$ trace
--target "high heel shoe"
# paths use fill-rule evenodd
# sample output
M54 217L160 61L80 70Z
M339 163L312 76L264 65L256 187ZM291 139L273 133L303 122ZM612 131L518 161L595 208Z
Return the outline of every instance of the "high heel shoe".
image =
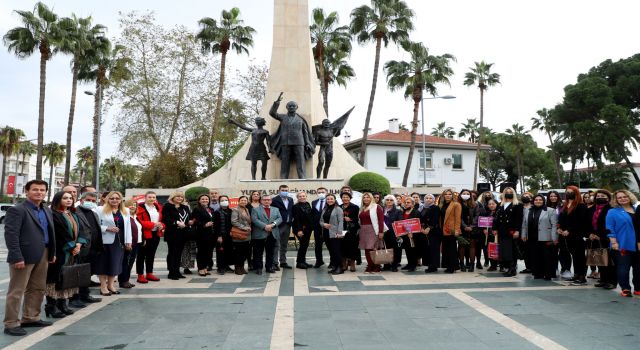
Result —
M107 293L100 291L100 294L103 296L110 296L113 294L110 292L105 292Z
M55 299L51 298L52 297L48 297L46 298L47 302L45 306L45 313L46 317L57 318L63 318L67 315L57 309Z
M66 315L71 315L75 312L74 311L68 308L66 299L57 299L56 302L57 309L59 310Z
M110 290L109 288L109 292L114 295L122 294L121 293L121 292L117 290L113 291L115 290Z

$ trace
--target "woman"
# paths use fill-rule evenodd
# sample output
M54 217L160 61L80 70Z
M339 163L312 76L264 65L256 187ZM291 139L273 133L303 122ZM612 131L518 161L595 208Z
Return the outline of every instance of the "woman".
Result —
M443 232L442 245L443 264L447 273L454 273L458 268L458 260L456 256L457 251L456 246L457 238L461 233L461 206L459 202L454 201L454 195L452 190L448 189L443 191L439 199L440 219L440 226Z
M567 248L568 245L566 243L564 237L559 235L559 241L556 246L557 250L553 256L559 261L561 268L560 270L562 278L570 279L572 277L571 270L571 256ZM552 190L547 195L547 208L554 208L557 218L562 211L564 204L558 191ZM553 278L557 277L554 273Z
M582 198L583 202L587 207L588 213L594 207L595 203L595 192L591 190L590 190L586 193L582 194ZM597 266L589 266L589 270L592 272L586 277L589 278L596 279L600 279L600 273L597 271L599 270Z
M326 204L321 213L320 220L320 224L323 230L323 236L329 237L329 243L331 246L330 253L334 256L330 257L332 261L338 262L342 261L340 240L343 234L343 223L344 221L343 212L336 202L336 198L332 193L325 196ZM339 262L328 272L333 275L343 274L344 270Z
M491 226L487 227L479 227L479 222L481 217L491 217L492 222L494 220L497 214L498 205L497 201L493 197L491 194L491 198L483 198L484 205L480 207L479 214L474 220L474 224L482 236L481 242L483 242L485 249L485 267L490 265L487 271L496 271L497 269L498 261L494 259L489 259L488 254L487 247L489 242L496 242L496 235L494 235L493 231Z
M568 186L565 191L566 202L565 206L558 219L558 234L562 236L573 261L574 275L570 280L572 285L581 286L587 284L586 277L587 268L585 251L586 247L584 239L588 236L590 219L589 221L586 205L582 201L579 189L575 186Z
M359 240L359 249L364 249L367 262L367 268L365 269L365 273L373 273L380 272L380 265L374 264L370 254L372 250L376 249L379 242L383 240L385 227L384 222L384 217L382 207L376 204L371 193L365 191L362 196L362 203L358 217L360 225Z
M524 260L525 265L525 269L519 272L522 273L532 273L532 267L531 256L533 247L522 239L522 234L517 240L519 251L523 254L518 258ZM532 200L534 196L531 192L526 192L521 196L521 200L523 208L523 217L527 214L528 210L533 206Z
M164 228L161 215L161 208L157 201L155 192L149 191L145 195L144 203L138 204L137 217L142 226L142 232L143 242L138 249L138 253L136 267L138 277L136 281L139 283L157 282L161 280L153 274L153 269L156 252L161 238L163 236Z
M72 310L68 308L67 300L79 292L78 288L65 289L61 290L56 288L56 283L59 279L62 267L65 265L72 265L78 262L76 260L82 246L88 242L80 231L80 225L75 212L73 197L72 193L68 191L61 191L54 195L51 205L54 226L56 249L56 262L48 264L45 293L47 302L45 308L46 317L61 318L73 314Z
M131 271L136 260L137 253L142 241L142 226L136 216L138 204L132 199L124 201L124 206L129 210L132 240L131 248L125 248L122 266L122 271L118 276L118 280L120 288L132 288L136 285L130 283Z
M172 280L176 280L186 277L180 273L181 257L183 248L187 238L190 227L191 213L189 207L184 204L185 197L183 192L174 192L170 195L167 203L165 203L162 209L162 221L165 226L164 239L167 244L168 248L167 258L168 278Z
M640 247L640 218L638 213L634 208L637 202L636 197L630 192L626 190L619 190L613 193L614 199L614 207L607 213L606 222L606 226L609 231L608 235L614 255L616 266L618 282L622 291L620 296L627 297L632 297L631 288L629 281L630 268L633 268L633 278L634 290L633 295L640 296L640 258L638 250Z
M106 296L121 293L115 288L114 283L116 276L122 272L122 263L124 256L124 248L131 249L132 238L131 231L131 224L129 211L124 205L121 193L116 191L112 191L107 195L105 205L97 208L97 212L100 220L104 250L103 254L100 256L97 268L97 273L99 277L101 295Z
M462 231L462 237L470 243L468 245L462 244L458 244L458 259L460 264L461 272L474 272L474 264L476 259L477 237L477 230L473 223L475 217L477 217L479 212L479 208L475 200L473 199L469 190L463 189L460 193L458 200L461 206L461 213L462 217L461 221Z
M234 262L233 243L230 234L232 225L231 224L231 217L232 211L229 207L229 198L225 195L221 195L219 198L220 209L214 213L214 229L216 241L216 258L218 274L223 275L227 272L233 272L229 265Z
M518 251L517 240L520 235L520 231L522 227L523 207L519 202L512 187L508 187L503 190L501 197L501 204L498 209L496 216L493 222L493 231L494 235L498 235L499 245L499 254L501 267L508 269L504 274L505 277L511 277L517 275L517 265Z
M213 255L214 241L215 243L213 228L213 218L214 212L210 205L210 199L208 194L201 194L197 199L197 203L192 212L192 216L195 220L194 227L194 234L197 247L197 253L196 257L199 276L205 276L210 275L209 268Z
M484 267L487 267L490 265L490 260L488 256L487 239L489 235L484 233L486 230L486 228L478 228L477 231L479 232L477 236L476 257L476 268L480 269L484 268L481 262L481 253L484 254ZM478 203L479 208L478 215L482 212L487 212L487 204L489 200L494 199L493 193L490 191L485 191L479 196ZM478 219L476 217L474 220Z
M594 194L594 206L588 209L588 217L591 222L588 246L591 248L609 248L610 242L606 225L606 220L607 214L611 207L612 194L606 190L597 190ZM612 262L612 258L610 255L609 260L609 266L599 266L600 281L594 286L608 289L615 289L617 285L617 277L615 267Z
M345 236L341 239L342 259L342 267L345 271L347 268L352 272L356 272L356 267L355 266L357 257L360 252L359 248L358 231L360 228L358 216L359 216L359 207L351 202L352 196L350 192L343 192L340 196L343 203L339 206L343 211L344 222L343 227L346 232Z
M423 232L417 233L410 232L401 236L402 242L402 247L404 248L407 259L407 264L401 269L411 272L415 272L418 265L418 259L423 259L426 248L426 238ZM415 219L421 219L421 214L415 204L414 198L408 196L403 198L401 205L402 220Z
M238 206L231 211L231 237L233 245L235 259L234 266L234 271L236 275L248 274L244 267L244 263L248 255L247 251L250 247L251 233L251 216L247 207L249 202L246 196L239 197ZM233 232L238 232L243 234L236 234Z
M314 224L311 204L307 200L306 192L301 191L296 194L297 202L293 207L293 219L292 228L293 232L300 244L297 255L296 262L296 268L305 269L312 267L313 265L306 263L306 255L313 230Z
M392 224L396 221L402 220L402 211L398 209L395 196L391 195L387 195L383 198L384 208L383 206L384 222L389 229L385 232L384 237L385 244L388 249L393 249L394 253L394 258L392 263L385 266L383 270L390 270L393 272L397 272L400 265L402 254L401 243L402 245L402 240L396 237Z
M522 240L528 244L530 248L531 269L534 279L541 279L550 280L555 273L556 267L554 256L555 245L558 241L558 237L556 229L557 225L557 219L553 209L547 209L545 205L545 198L541 195L536 195L533 199L533 204L525 213L523 220L521 232Z
M250 195L250 205L247 206L248 209L250 214L251 214L253 210L261 205L260 201L261 195L262 194L258 191L252 191ZM248 266L248 271L252 271L254 270L253 265L252 252L253 254L253 244L251 239L250 241L250 248L247 254Z
M437 272L437 270L440 266L440 252L442 237L442 231L440 227L440 209L435 203L435 196L428 194L424 198L424 208L421 217L421 221L424 233L427 241L426 254L422 264L429 267L424 271L427 273Z

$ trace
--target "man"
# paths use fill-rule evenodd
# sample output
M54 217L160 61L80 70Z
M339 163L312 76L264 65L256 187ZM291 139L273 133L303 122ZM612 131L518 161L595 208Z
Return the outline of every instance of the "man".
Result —
M45 293L46 279L48 263L55 263L55 236L51 210L43 205L43 201L48 189L47 182L40 180L31 180L25 185L26 201L9 208L5 217L5 240L8 251L7 261L9 265L9 271L10 279L5 303L4 333L13 336L23 336L27 334L25 327L41 327L50 326L51 322L43 321L40 317L41 307ZM24 295L24 302L21 321L19 318L19 311Z
M251 235L253 247L253 256L254 262L253 264L256 274L261 275L263 264L262 257L266 249L266 264L264 265L267 273L275 273L273 260L274 256L274 251L279 233L279 225L282 221L279 210L271 205L272 199L267 195L261 196L261 205L252 211L251 215L252 221L255 227L252 231Z
M278 246L275 247L274 256L274 269L279 272L278 263L280 263L279 267L284 268L291 269L291 266L287 264L286 256L291 226L293 219L293 199L289 197L288 186L283 184L279 186L278 195L272 199L272 206L278 208L279 211L282 218L282 221L279 226L279 236L275 237L278 239Z
M325 197L326 199L327 189L323 187L319 187L316 191L318 198L312 202L312 213L314 225L315 254L316 258L316 262L313 268L318 268L324 265L322 247L323 242L326 246L328 251L330 252L329 236L323 238L323 231L320 225L320 217L323 210L326 204ZM330 261L330 265L333 265L334 262ZM334 256L331 253L330 256Z
M210 208L213 209L214 212L219 210L220 209L220 205L218 201L219 197L219 192L217 189L213 189L213 188L209 190L210 204Z
M157 201L156 193L152 191L146 191L145 196L144 203L139 203L136 215L142 227L142 236L143 242L138 248L136 264L137 282L143 284L150 282L148 281L157 282L161 280L153 274L154 261L157 249L164 230L165 226L162 222L162 210Z

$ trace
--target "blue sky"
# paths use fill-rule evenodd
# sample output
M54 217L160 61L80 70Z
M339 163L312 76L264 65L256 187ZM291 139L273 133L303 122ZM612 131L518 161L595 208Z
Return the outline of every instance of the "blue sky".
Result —
M413 40L423 42L433 54L451 53L457 57L450 86L441 86L438 93L458 96L453 100L432 100L425 103L426 130L430 130L438 122L444 121L457 129L468 118L479 117L479 94L476 88L462 86L464 74L475 61L483 60L495 63L494 70L502 75L502 85L491 88L485 96L485 124L499 132L517 122L527 126L537 110L561 102L564 86L575 82L576 76L609 57L615 60L640 52L640 41L632 39L631 33L637 33L637 15L640 11L640 1L561 1L543 0L537 1L463 0L441 1L406 0L416 13L416 29L412 35ZM250 59L269 63L271 50L272 0L167 1L163 0L108 1L54 0L45 2L63 17L73 12L80 16L92 15L95 22L108 26L110 37L118 34L118 12L154 10L160 24L171 26L178 24L197 30L197 20L204 16L218 18L221 10L236 6L240 8L246 24L256 28L255 46L250 57L230 55L228 73L243 68ZM24 129L29 139L36 138L38 106L38 55L21 61L3 48L0 52L0 122ZM354 138L361 135L371 83L374 46L355 46L351 60L358 77L346 88L330 87L329 103L331 118L355 104L358 108L352 115L346 128ZM58 55L49 62L46 101L45 141L65 142L71 85L70 56ZM387 128L387 119L396 117L408 125L412 116L412 103L404 99L401 92L390 93L386 88L385 77L381 69L372 119L373 133ZM93 89L93 85L79 86L74 131L73 152L91 143L92 98L80 92ZM0 5L0 34L19 24L13 9L31 9L35 2L22 0L1 0ZM309 9L321 6L327 11L338 11L342 23L348 24L350 10L369 1L309 0ZM107 114L103 131L102 158L117 154L117 141L111 132L111 115ZM382 52L381 65L388 60L409 59L397 47L391 45ZM546 145L546 137L534 131L534 136L541 146ZM633 161L640 161L640 156L634 154Z

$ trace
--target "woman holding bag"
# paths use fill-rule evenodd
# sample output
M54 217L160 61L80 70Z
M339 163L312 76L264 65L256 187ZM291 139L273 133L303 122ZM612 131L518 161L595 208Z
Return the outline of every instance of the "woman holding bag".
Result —
M360 224L359 245L359 249L364 249L367 262L367 267L364 273L376 273L381 271L379 265L373 263L371 256L371 251L375 249L379 241L383 240L384 236L384 216L382 207L376 204L371 193L366 191L362 196L362 204L360 208L359 219Z
M104 206L98 207L97 211L100 221L104 250L98 259L96 269L100 282L101 295L106 296L120 293L115 287L114 283L116 276L122 272L122 263L124 256L124 248L131 249L132 242L131 223L128 209L124 205L121 193L116 191L108 193Z
M589 238L588 247L593 248L607 248L611 245L608 235L608 231L606 227L606 219L608 211L611 209L611 204L612 195L609 191L600 189L596 191L594 195L594 205L588 210L588 216L591 220L592 233L589 234ZM609 260L608 266L599 266L598 269L600 274L600 278L599 282L595 284L595 287L600 287L606 289L615 289L617 285L617 281L616 268L612 262L612 256L608 256Z
M359 214L359 207L351 202L352 196L350 192L344 192L340 196L343 203L339 206L343 211L344 222L343 227L347 232L341 241L342 251L342 266L345 271L347 268L352 272L356 272L356 264L357 256L360 252L358 245L358 231L360 228L358 216Z
M512 187L506 187L501 196L501 204L497 211L496 217L493 222L493 233L498 236L499 244L499 256L501 267L508 269L504 274L505 277L511 277L517 275L517 238L519 237L522 226L523 207L516 197L515 192Z
M497 201L493 198L484 198L484 205L480 207L479 215L474 219L474 226L476 226L478 230L481 235L486 250L485 255L485 259L488 259L489 265L488 271L492 272L497 270L498 261L495 259L490 259L488 256L488 243L498 243L497 237L493 232L492 227L478 227L480 218L485 217L490 217L492 222L494 220L497 214L498 205Z
M168 247L167 262L167 266L169 273L168 278L172 280L177 280L185 277L180 273L181 257L188 231L192 223L191 218L191 212L188 206L184 204L185 197L183 192L174 192L170 195L167 203L165 203L162 209L162 221L165 227L164 239Z
M442 245L443 264L446 269L445 273L454 273L457 268L458 270L457 248L456 249L457 238L461 233L461 204L453 200L453 192L450 188L443 191L439 199L440 217L440 226L443 232Z
M215 212L214 221L214 230L217 244L216 259L218 274L223 275L227 272L233 272L229 265L233 262L233 242L230 235L232 226L231 221L231 217L232 211L229 207L229 198L225 195L220 195L218 201L219 201L220 209Z
M248 198L244 196L239 197L238 206L231 211L231 225L230 236L233 242L235 259L234 266L235 274L239 275L248 274L244 267L244 263L247 258L251 236L251 216L247 207L249 205Z
M384 213L384 219L385 225L389 228L384 235L384 240L387 248L392 248L394 252L394 258L392 263L385 266L383 270L390 270L393 272L397 272L400 265L402 253L402 249L395 234L392 223L396 221L402 220L402 211L397 208L396 198L392 195L386 195L383 200L384 205L383 209Z
M335 266L328 272L333 275L343 274L344 270L339 262L342 261L340 241L343 233L343 226L344 218L342 209L336 204L336 198L332 193L325 196L326 204L321 213L320 218L320 225L323 231L323 236L329 237L329 243L331 246L330 252L332 255L331 260L336 262Z
M210 200L208 194L203 194L197 197L197 206L192 210L192 215L195 220L194 226L195 232L195 239L197 246L197 253L196 257L198 268L198 274L203 277L211 274L208 270L208 268L213 255L214 241L215 243L213 228L213 209L209 206Z
M533 199L533 205L524 212L521 234L522 241L528 243L531 253L531 268L534 279L540 279L551 280L557 269L557 264L554 257L555 245L558 241L558 235L556 229L557 221L554 209L550 209L545 206L545 198L541 195L536 195Z

